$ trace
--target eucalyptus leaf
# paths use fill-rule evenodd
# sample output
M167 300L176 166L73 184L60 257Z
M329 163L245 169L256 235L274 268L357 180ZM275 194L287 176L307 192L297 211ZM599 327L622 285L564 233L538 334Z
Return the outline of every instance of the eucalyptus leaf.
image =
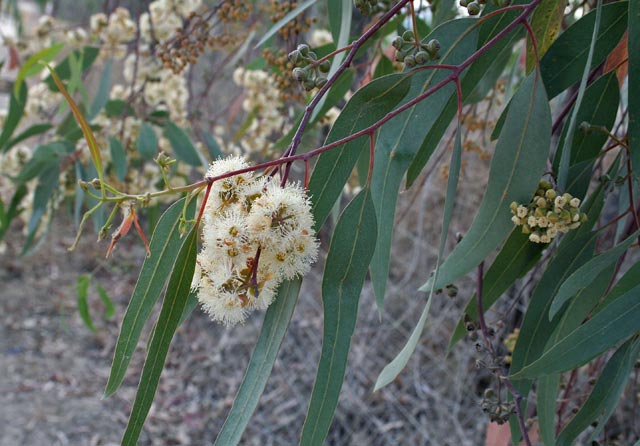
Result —
M369 188L364 188L345 209L341 215L334 231L326 261L322 285L324 323L322 349L315 382L300 441L301 446L321 446L328 432L338 401L344 378L351 339L356 324L359 298L375 246L376 228L375 210Z
M514 97L492 159L487 188L478 212L470 228L442 265L436 288L441 288L467 273L476 266L501 243L512 228L509 206L510 202L528 203L544 171L551 135L551 119L549 106L543 86L537 74L533 72L522 83ZM427 281L419 290L424 291L431 288L431 281Z
M178 326L188 297L195 268L197 249L197 225L189 232L179 250L175 260L175 264L170 276L161 311L156 324L156 328L148 343L147 353L135 399L122 441L122 446L136 446L145 419L150 409L171 342Z
M104 394L105 398L115 393L124 379L127 368L137 344L144 325L148 318L155 303L158 299L166 281L176 261L176 257L184 241L179 233L180 220L184 207L184 198L172 205L163 215L157 224L151 239L150 246L151 255L145 259L130 301L124 316L116 345L109 378ZM193 201L189 207L187 215L193 214L195 207Z
M554 373L560 373L582 365L629 337L640 332L640 287L635 287L608 305L582 325L562 339L535 361L510 376L514 379L533 378Z

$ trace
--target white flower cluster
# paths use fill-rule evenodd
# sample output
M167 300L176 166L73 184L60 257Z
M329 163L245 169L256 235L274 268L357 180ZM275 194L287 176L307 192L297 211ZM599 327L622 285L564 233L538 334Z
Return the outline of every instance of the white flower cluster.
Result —
M322 46L333 43L333 37L330 31L323 29L314 29L311 34L311 36L309 40L309 44L314 48Z
M109 17L102 13L94 15L89 19L92 33L98 37L102 42L101 51L103 57L112 57L115 59L121 59L126 55L127 49L126 44L134 39L136 34L136 24L131 18L129 10L123 7L117 7Z
M512 202L510 206L513 215L512 220L514 224L522 226L522 232L529 235L529 241L536 243L549 243L560 233L565 233L580 226L588 217L579 210L580 200L567 193L560 195L552 187L551 183L546 180L541 180L535 195L527 207L516 202Z
M16 191L16 184L11 178L16 176L24 167L33 154L32 149L27 145L19 144L12 147L7 151L0 154L0 201L5 207L6 212ZM19 208L20 212L17 218L21 221L23 234L28 234L28 228L27 224L31 218L33 211L33 204L34 192L38 183L37 178L24 183L27 189L27 193L19 203ZM60 204L62 198L62 194L56 194L54 199L47 208L45 214L41 217L41 221L45 222ZM46 230L46 224L41 224L36 233L37 238ZM0 253L6 249L5 242L0 240Z
M264 176L256 177L250 171L214 182L203 214L203 247L197 258L197 265L191 289L197 290L199 302L212 319L228 326L244 321L250 311L267 308L273 301L278 286L282 281L305 274L317 257L318 245L314 234L310 203L303 189L293 183L282 187L275 179L270 181ZM235 156L213 162L205 177L210 178L248 167L247 163L240 157Z
M269 145L269 137L274 133L284 133L288 131L287 125L289 121L287 114L282 111L283 106L280 95L274 80L265 70L249 70L239 67L233 73L234 82L245 89L245 97L242 104L243 110L254 117L249 125L241 142L242 147L251 152L263 152Z

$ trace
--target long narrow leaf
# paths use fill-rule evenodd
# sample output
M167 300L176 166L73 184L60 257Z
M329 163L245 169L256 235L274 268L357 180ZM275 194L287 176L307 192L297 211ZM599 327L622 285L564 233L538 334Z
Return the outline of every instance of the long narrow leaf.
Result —
M544 170L551 136L551 118L548 101L542 84L537 74L533 72L525 79L513 99L492 160L487 189L476 217L462 240L443 263L435 288L442 288L467 273L476 266L501 243L512 228L509 211L509 204L513 201L528 203ZM424 291L431 289L433 280L429 280L419 290Z
M456 90L452 82L426 99L390 121L381 131L376 143L372 183L372 193L378 221L378 235L375 252L371 264L371 275L378 308L382 308L386 288L390 262L390 251L399 189L406 172L419 148L419 143L423 141ZM422 40L437 39L445 50L437 62L447 64L457 64L463 62L476 50L478 34L477 29L470 30L473 20L461 19L444 23ZM445 70L433 70L413 75L411 88L403 100L410 100L446 78L449 73Z
M148 352L142 372L136 396L122 442L122 446L135 446L152 403L169 348L171 342L178 325L188 298L196 263L197 247L197 227L193 227L187 236L177 256L175 266L170 277L160 315L159 315L153 335L149 341Z
M566 371L581 365L614 346L621 341L640 331L640 286L631 290L610 304L592 318L557 343L537 360L513 375L513 379L533 378L544 375Z
M99 178L101 185L103 182L103 170L100 150L92 130L82 112L67 91L64 85L54 70L50 65L46 64L56 85L65 98L76 120L80 127L89 147L91 157Z
M457 186L461 164L462 152L461 129L458 122L454 149L452 154L443 215L443 222L438 254L434 275L436 280L439 273L440 265L448 235L450 223L455 201ZM377 390L393 381L404 368L415 349L422 333L427 320L435 288L432 283L427 302L419 320L409 339L403 348L399 353L382 371L378 377L373 391Z
M263 392L272 369L295 307L301 284L301 278L283 283L280 287L275 301L268 309L265 316L262 329L243 379L237 393L232 407L219 434L215 441L214 446L234 446L238 444Z
M563 429L557 439L556 446L570 446L578 435L586 429L595 421L598 427L594 435L601 430L613 411L622 393L640 351L640 339L631 339L621 346L608 361L589 396L573 419Z
M595 257L574 272L562 285L558 291L551 304L549 311L549 319L553 318L565 302L577 293L581 289L591 284L598 274L618 259L637 238L640 233L640 229L630 236L623 242L612 248L606 252Z
M592 64L593 56L595 49L595 45L600 27L602 12L602 0L598 0L595 22L593 29L591 41L584 70L578 90L576 102L571 116L566 138L564 141L560 159L557 177L557 187L561 190L565 190L569 169L569 163L574 136L574 130L576 126L577 115L583 98Z
M306 0L305 2L301 3L274 24L272 26L264 35L256 45L255 47L258 48L268 40L280 29L286 24L292 20L300 14L305 10L314 4L318 0Z
M344 378L351 339L356 324L359 298L375 246L376 228L375 210L369 188L365 188L354 198L341 215L334 232L327 257L322 286L324 325L323 332L322 351L314 386L300 441L301 446L321 446L328 432L338 401Z
M9 148L5 145L10 139L18 124L23 116L24 109L27 99L27 87L25 82L23 82L18 85L18 95L10 95L8 113L3 124L2 132L0 134L0 150L5 151Z
M137 344L144 325L148 318L155 303L159 297L168 276L175 262L175 258L183 242L179 232L180 218L184 205L184 198L171 206L160 219L152 236L150 247L151 255L145 259L131 299L123 319L115 350L109 378L104 394L105 398L111 395L118 389L124 378L127 368ZM189 212L193 212L193 206Z

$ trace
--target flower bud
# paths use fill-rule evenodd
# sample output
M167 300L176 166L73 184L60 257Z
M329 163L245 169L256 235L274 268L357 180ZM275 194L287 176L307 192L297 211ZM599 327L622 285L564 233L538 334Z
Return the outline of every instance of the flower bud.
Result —
M301 59L301 55L300 51L296 50L294 50L288 54L288 58L292 63L297 64Z
M407 55L403 60L405 67L410 68L415 67L416 63L415 57L411 55Z
M431 39L427 44L427 51L433 56L437 55L439 53L441 46L438 40L434 39Z
M309 52L309 46L305 44L301 44L297 46L297 51L303 56L308 56Z
M420 65L424 64L429 61L430 58L428 53L425 51L418 51L415 56L415 62Z
M471 16L478 15L480 12L480 6L475 0L467 5L467 8L469 15L473 15Z
M319 64L318 67L319 71L323 73L325 73L329 72L331 65L331 63L327 60L325 60Z
M413 31L409 30L407 30L402 34L402 38L405 42L409 42L413 41L415 37Z
M395 49L399 50L401 49L403 44L403 40L402 37L398 36L393 40L392 45Z
M298 68L294 68L292 72L293 76L297 81L302 82L307 80L307 71L302 68L296 67Z

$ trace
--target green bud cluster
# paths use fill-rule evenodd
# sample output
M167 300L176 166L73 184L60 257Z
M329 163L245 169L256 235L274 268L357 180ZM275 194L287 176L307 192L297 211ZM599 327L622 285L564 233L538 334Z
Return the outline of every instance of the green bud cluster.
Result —
M311 50L307 44L300 44L296 49L288 54L288 59L293 63L295 67L292 71L293 78L301 84L305 90L309 91L315 88L320 88L327 82L326 73L328 73L331 65L330 61L326 60L319 62L316 53Z
M390 0L354 0L355 6L359 9L362 14L368 15L372 15L388 11L394 2Z
M413 31L407 30L402 35L395 38L392 44L396 50L395 60L399 62L403 62L406 68L412 68L418 65L422 65L432 60L439 59L440 44L438 40L432 39L427 43L421 43L417 44Z
M460 6L467 8L468 14L474 16L479 14L484 6L487 2L487 0L459 0ZM510 0L492 0L492 5L499 7L503 7L509 5Z
M529 235L529 241L536 243L549 243L560 233L565 233L578 227L587 220L587 215L579 210L580 200L567 193L561 194L555 190L550 182L546 180L541 180L534 197L526 207L516 202L511 203L510 208L513 215L512 220L515 224L522 227L522 232Z

